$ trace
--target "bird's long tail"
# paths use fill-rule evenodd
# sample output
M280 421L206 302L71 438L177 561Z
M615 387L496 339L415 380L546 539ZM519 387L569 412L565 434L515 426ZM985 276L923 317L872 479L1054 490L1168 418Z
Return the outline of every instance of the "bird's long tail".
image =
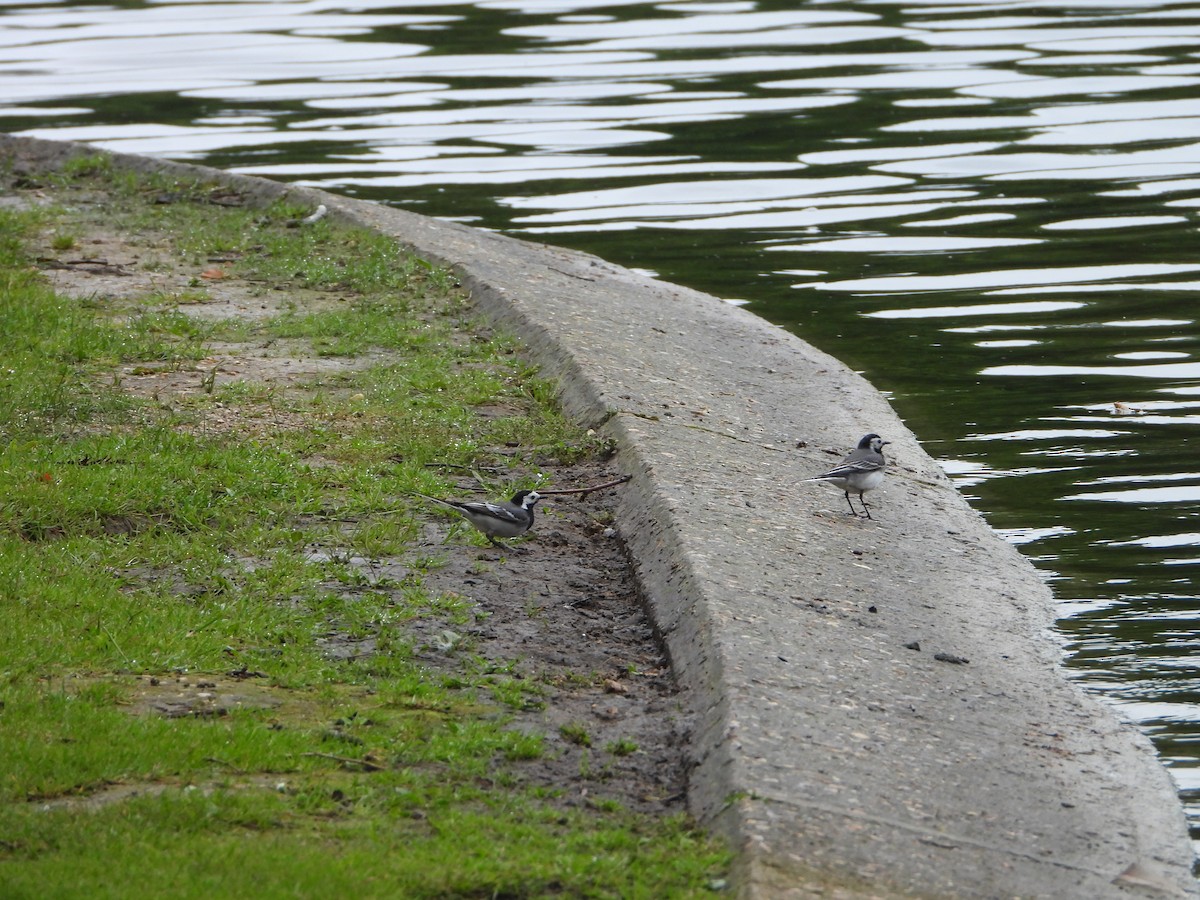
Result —
M427 495L417 491L410 491L413 495L455 511L459 511L457 505L449 501L431 495Z

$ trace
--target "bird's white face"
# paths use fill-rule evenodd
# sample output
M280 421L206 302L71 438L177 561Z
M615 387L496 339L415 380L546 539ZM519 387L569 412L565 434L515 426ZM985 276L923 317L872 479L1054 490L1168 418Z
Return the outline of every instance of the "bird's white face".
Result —
M871 440L870 448L873 452L881 452L883 446L890 443L877 436Z
M525 497L522 503L523 508L530 509L542 498L536 491L530 491Z

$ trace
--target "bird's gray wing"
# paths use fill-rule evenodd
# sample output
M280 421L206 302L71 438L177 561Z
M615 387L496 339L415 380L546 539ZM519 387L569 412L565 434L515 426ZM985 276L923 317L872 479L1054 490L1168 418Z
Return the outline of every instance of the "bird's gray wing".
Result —
M524 521L515 509L485 501L462 503L462 508L475 514L510 523L519 523Z
M844 478L853 475L877 471L884 466L876 460L866 459L858 460L847 460L833 469L816 478Z

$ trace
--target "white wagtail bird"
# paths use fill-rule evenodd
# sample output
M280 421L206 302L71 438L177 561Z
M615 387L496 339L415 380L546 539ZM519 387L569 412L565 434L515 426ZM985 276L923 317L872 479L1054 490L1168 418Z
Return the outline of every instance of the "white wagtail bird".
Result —
M876 433L869 433L862 437L856 448L849 453L838 466L825 473L805 480L826 482L843 490L851 511L855 516L859 515L850 499L850 492L857 492L867 519L872 518L863 496L865 492L879 486L885 475L886 462L881 448L890 442L882 440Z
M510 500L497 503L485 501L460 501L446 500L417 492L417 496L446 507L460 514L474 527L486 536L494 546L503 547L496 539L518 537L529 531L534 522L534 507L541 498L536 491L520 490Z

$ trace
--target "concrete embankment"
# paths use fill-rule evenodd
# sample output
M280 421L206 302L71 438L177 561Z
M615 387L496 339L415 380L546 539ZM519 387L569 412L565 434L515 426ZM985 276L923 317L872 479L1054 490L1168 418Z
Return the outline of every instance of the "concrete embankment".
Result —
M286 196L386 233L421 255L456 268L482 311L520 336L547 375L559 379L568 412L616 440L620 467L634 478L624 491L619 520L655 619L695 711L690 808L740 847L737 889L744 897L1008 897L1083 898L1195 896L1191 849L1175 789L1145 736L1064 677L1053 635L1051 593L1030 565L972 511L878 393L840 363L777 327L707 295L637 275L599 259L316 191L145 158L114 156L118 166L220 180L264 201ZM889 478L872 496L875 521L852 519L840 493L798 480L824 470L867 430L891 440ZM73 145L0 137L0 159L44 169L88 149Z

